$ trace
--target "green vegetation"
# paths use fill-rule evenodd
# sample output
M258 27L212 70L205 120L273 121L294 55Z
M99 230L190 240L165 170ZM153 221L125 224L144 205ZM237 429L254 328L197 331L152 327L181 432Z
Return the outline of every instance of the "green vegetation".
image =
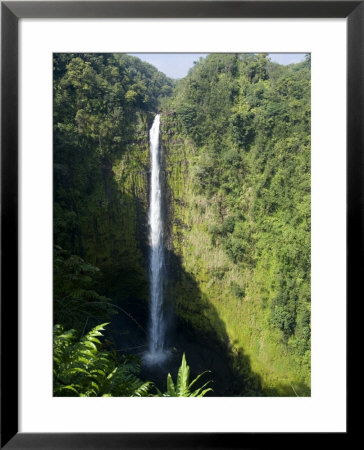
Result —
M111 304L111 300L99 294L95 291L95 279L100 271L97 267L87 263L77 255L69 255L68 252L57 246L54 248L54 275L53 296L54 302L53 307L55 323L61 323L67 328L73 328L82 329L85 323L85 318L95 322L99 322L103 320L107 320L111 314L115 313L115 307Z
M161 393L151 381L144 382L137 376L140 372L140 359L132 355L124 355L119 359L115 351L104 349L100 338L107 323L95 327L79 339L76 339L76 330L64 331L62 326L58 325L54 327L54 348L53 352L54 366L54 396L107 397L119 396L142 397L148 396L163 397L202 397L213 389L205 387L211 382L209 381L192 392L192 388L205 372L197 376L193 381L189 383L189 367L183 354L182 362L178 372L177 383L174 385L171 375L167 375L167 392ZM156 389L156 395L151 392L152 388Z
M186 361L185 354L183 354L182 361L181 365L178 371L177 380L176 384L174 384L172 377L170 373L168 373L167 380L167 391L163 394L158 390L158 396L169 397L201 397L205 396L207 392L212 391L212 388L205 388L211 381L206 382L203 386L197 389L193 390L191 389L195 384L206 372L206 371L198 375L193 381L189 382L190 369Z
M177 300L177 313L182 320L210 333L212 321L217 334L220 326L215 317L224 322L230 342L250 356L252 370L261 377L264 391L269 395L294 395L293 386L299 395L309 395L310 391L310 58L296 65L282 66L270 62L265 55L213 54L196 64L187 77L179 82L162 118L164 147L167 158L168 183L170 190L170 212L174 249L180 255L184 270L194 278L203 296L207 301L208 321L195 309L196 300L184 294L187 287L181 278L171 288Z
M101 344L99 339L106 324L102 324L94 328L84 336L77 340L75 330L64 331L60 325L54 326L54 396L79 396L86 397L101 396L105 397L116 396L146 396L152 383L141 381L136 375L140 370L138 357L124 356L122 362L118 360L115 353L110 351L100 350Z
M168 373L166 392L162 393L150 382L142 379L139 357L117 353L114 343L103 337L105 324L126 313L140 328L146 327L148 290L147 241L148 176L149 168L148 132L156 111L161 111L161 119L168 223L166 227L169 271L168 302L174 305L178 332L201 338L213 347L213 351L227 353L236 379L231 388L235 395L310 395L310 58L299 64L283 66L270 62L266 55L213 54L195 64L186 78L174 83L150 65L128 55L110 54L54 54L54 395L61 396L201 396L213 392L207 383L198 389L196 383L200 376L189 382L189 368L184 355L175 383Z
M109 54L54 54L54 243L73 254L77 255L103 270L105 285L110 287L109 295L115 296L118 290L123 291L124 298L131 297L146 301L148 291L146 269L143 254L146 248L149 155L148 150L148 131L161 98L172 92L172 82L152 66L130 56Z
M143 395L145 389L134 376L138 371L134 361L131 369L130 358L118 357L104 349L92 348L92 330L101 323L107 322L116 314L129 314L124 308L125 304L141 309L148 297L147 268L145 258L147 243L147 204L149 155L148 150L148 131L161 99L172 92L173 82L152 66L130 56L110 54L54 54L54 244L54 304L55 348L60 349L59 361L55 360L55 395ZM88 351L90 358L87 363L83 360ZM90 376L82 375L82 370L88 371Z

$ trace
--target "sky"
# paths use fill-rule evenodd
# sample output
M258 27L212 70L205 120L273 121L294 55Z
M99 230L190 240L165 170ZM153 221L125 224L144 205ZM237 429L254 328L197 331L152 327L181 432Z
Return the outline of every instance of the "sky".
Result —
M141 54L131 54L155 66L160 71L164 73L171 78L182 78L187 75L188 71L193 65L193 61L198 61L200 57L205 57L207 54L173 54L153 53L145 54L139 53ZM305 57L305 53L272 53L268 55L272 61L285 65L302 61Z

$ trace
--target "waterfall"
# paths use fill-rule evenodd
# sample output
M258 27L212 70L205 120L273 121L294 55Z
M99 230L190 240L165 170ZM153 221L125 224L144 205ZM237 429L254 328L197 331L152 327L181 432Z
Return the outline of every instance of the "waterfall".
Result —
M150 151L151 173L150 199L149 214L149 242L150 246L149 261L150 301L149 336L149 349L145 356L145 360L150 364L162 362L167 357L167 353L164 349L165 331L165 326L163 314L163 294L164 260L163 228L162 205L162 197L160 175L160 152L159 139L160 115L157 113L150 131Z

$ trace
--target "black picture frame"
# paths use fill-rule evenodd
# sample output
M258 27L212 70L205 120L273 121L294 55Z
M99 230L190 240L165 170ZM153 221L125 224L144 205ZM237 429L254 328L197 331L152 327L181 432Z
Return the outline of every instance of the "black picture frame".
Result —
M18 433L18 426L18 307L18 81L18 19L23 18L249 18L347 18L347 235L347 304L356 293L363 267L362 248L363 200L364 86L364 1L327 1L132 1L76 1L68 2L26 1L1 1L1 219L1 444L1 448L18 449L82 449L207 448L263 448L278 444L282 447L306 446L312 437L310 433L299 433L284 434L284 440L281 433L76 433ZM348 427L346 433L330 433L338 444L345 445L349 435ZM314 438L317 444L329 437L324 433L315 433Z

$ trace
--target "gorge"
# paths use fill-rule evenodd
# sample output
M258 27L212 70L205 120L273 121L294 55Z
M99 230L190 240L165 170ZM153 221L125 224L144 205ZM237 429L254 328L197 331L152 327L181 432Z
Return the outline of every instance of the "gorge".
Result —
M105 328L103 348L120 361L142 358L141 378L155 382L160 390L164 389L167 371L175 377L184 352L193 376L210 369L214 390L206 395L235 396L310 396L310 60L288 66L272 63L266 55L212 54L197 63L183 80L171 80L152 66L128 55L116 54L54 54L54 241L56 246L54 264L54 322L83 335L98 324L110 322Z

